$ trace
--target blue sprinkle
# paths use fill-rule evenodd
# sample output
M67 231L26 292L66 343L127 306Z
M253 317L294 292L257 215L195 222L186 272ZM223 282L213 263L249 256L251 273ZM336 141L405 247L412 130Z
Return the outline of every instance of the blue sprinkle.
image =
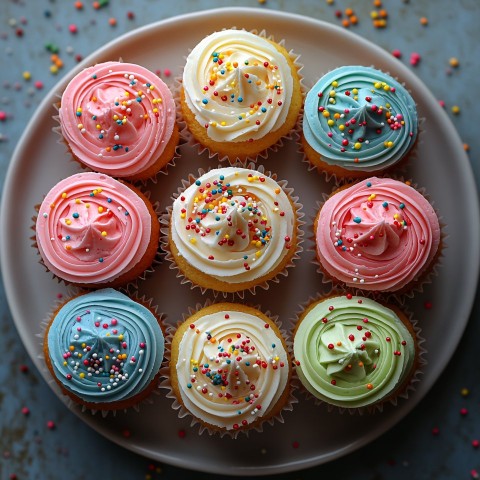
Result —
M213 62L217 63L218 62L218 58L216 57L214 57L213 60Z
M66 238L66 240L70 240L71 237L68 235L64 238Z
M208 99L204 98L202 101L203 104L208 104Z
M201 184L201 181L200 180L196 180L195 184L198 186L202 185Z
M227 364L230 364L231 362L230 358L229 360L228 358L226 361Z
M89 194L90 197L93 197L94 195L93 191L92 193Z
M99 258L99 262L101 263L105 260L102 258L103 257Z
M129 212L127 211L125 211L125 216L129 216Z
M343 242L340 238L337 242L337 245L343 245Z
M404 209L405 208L405 204L404 203L400 203L399 207L400 209Z
M246 260L248 259L248 256L244 256L243 259Z
M353 221L358 224L362 222L360 221L362 221L360 217L357 217L353 218Z
M92 120L96 120L97 118L96 114L95 116L94 114L92 117Z
M93 75L92 76L93 79L97 79L97 75L95 74Z
M79 214L76 212L71 215L75 218L79 218Z
M204 368L209 368L209 364L204 364Z
M271 346L273 347L271 348L273 348L277 347L276 346L273 342Z
M264 114L267 110L265 107L262 107L261 110Z
M387 203L386 201L382 203L382 206L385 208L389 207L388 206L388 201Z
M142 98L141 97L137 97L136 100L137 102L141 102L142 100Z
M366 185L367 187L371 187L372 183L371 185L371 182L367 182Z
M225 74L225 70L221 70L220 72L222 75Z
M231 94L230 97L233 98L235 97L235 94Z
M242 97L238 97L237 101L241 103L242 101L243 103L243 98Z
M79 111L77 111L76 114L77 117L79 117L83 114Z
M149 87L152 85L150 83L146 83L146 86Z
M115 122L119 125L122 125L122 120L118 120Z
M119 106L119 102L115 102L115 106Z
M222 180L223 181L225 177L223 176L225 175L221 175L219 176L220 180Z
M129 147L125 147L125 152L128 152L129 151Z
M216 221L220 221L220 217L218 216L216 216L215 219Z
M196 223L200 223L201 219L199 218L197 218L195 219Z
M342 248L342 251L346 251L347 249L346 245L345 247L344 245Z
M251 79L250 81L249 79L247 83L252 83Z
M246 361L248 362L245 362L246 367L247 366L250 366L250 362Z
M98 138L101 139L105 138L104 137L103 134L100 134Z
M188 389L192 388L192 384L188 383L187 386L187 388L190 388Z
M107 202L110 203L112 202L112 199L111 198L107 198Z

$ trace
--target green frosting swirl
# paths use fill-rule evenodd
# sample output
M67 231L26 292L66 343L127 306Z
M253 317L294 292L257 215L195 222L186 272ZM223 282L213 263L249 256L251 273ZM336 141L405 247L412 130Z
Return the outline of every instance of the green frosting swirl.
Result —
M330 404L347 408L357 408L374 404L389 396L400 386L411 372L415 359L415 342L410 332L394 311L371 299L354 296L343 296L321 300L308 309L302 318L295 334L294 343L295 360L299 362L297 373L303 385L316 397Z

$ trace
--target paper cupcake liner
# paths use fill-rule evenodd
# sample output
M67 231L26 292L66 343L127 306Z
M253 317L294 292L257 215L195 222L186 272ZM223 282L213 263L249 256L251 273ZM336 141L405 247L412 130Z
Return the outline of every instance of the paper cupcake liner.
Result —
M87 294L91 291L77 287L71 286L67 286L67 294L64 298L56 300L47 316L40 323L40 332L34 335L39 338L40 352L36 357L41 360L41 371L43 376L51 387L65 403L69 409L77 409L84 413L89 413L93 415L99 414L104 418L110 415L116 416L117 412L126 412L132 409L138 413L144 405L153 404L155 400L160 394L158 387L162 379L162 370L163 366L167 361L167 351L170 347L168 343L171 327L166 324L166 314L158 311L158 305L153 305L153 299L143 295L140 297L137 291L132 294L127 294L131 299L145 306L152 312L159 322L165 340L164 355L160 369L152 381L156 384L147 386L150 390L147 396L128 407L114 409L106 407L96 409L73 400L68 394L64 393L62 389L51 373L47 366L43 348L46 331L50 323L52 315L60 308L68 302L81 294Z
M161 241L161 232L160 232L155 256L150 266L134 279L123 284L110 288L114 288L124 293L129 295L138 289L138 281L144 281L155 272L155 270L162 262L162 255L160 247ZM102 288L108 288L110 284L106 283L98 284L98 286L85 286L73 283L62 278L51 272L45 263L40 253L37 242L35 233L29 238L32 242L31 245L36 251L39 258L38 263L44 268L46 272L51 273L53 279L59 283L63 283L66 287L75 287L86 290L94 290ZM35 214L31 218L32 221L31 230L36 233L36 223L41 203L34 205ZM152 205L156 217L159 222L162 214L160 203L156 200ZM141 191L150 202L151 193L150 191Z
M177 322L175 328L172 327L168 333L168 339L166 343L170 346L165 354L166 358L165 365L160 371L163 379L160 383L159 388L167 391L166 397L172 400L172 409L177 411L178 417L182 419L186 417L190 420L190 428L198 428L199 435L206 433L210 436L215 435L235 439L240 435L248 436L251 431L262 432L265 424L273 426L275 422L284 423L283 413L292 411L294 404L299 403L294 393L296 389L293 385L292 381L293 375L293 368L290 374L290 380L287 386L289 390L288 398L280 412L276 415L266 419L257 425L248 429L230 430L215 430L207 426L191 414L178 400L172 388L170 373L171 351L170 347L172 343L174 335L178 327L190 317L204 308L215 304L216 302L207 298L203 304L198 303L193 307L188 307L188 313L184 313L181 320ZM287 331L283 329L280 321L278 315L272 315L270 311L264 311L257 305L252 307L260 311L270 319L278 328L287 346L287 352L291 355L289 348Z
M175 79L175 86L172 93L173 93L179 116L179 121L182 126L181 135L188 144L196 149L199 155L207 152L209 159L216 158L220 162L226 162L233 166L238 166L243 167L252 162L256 163L259 158L263 160L267 159L270 153L276 152L284 146L285 142L297 139L301 128L299 121L301 115L303 111L303 101L305 97L305 87L303 83L304 78L301 72L304 66L299 60L301 56L291 49L287 51L290 59L296 68L299 79L302 98L302 105L294 127L287 134L282 136L279 140L270 146L254 155L248 156L244 159L236 158L230 159L227 154L223 156L197 141L189 130L186 122L183 118L180 105L180 98L183 84L181 75ZM248 31L268 40L272 41L285 48L285 39L276 42L273 35L268 35L265 30L252 29ZM238 29L234 26L228 28L235 30L247 30L243 28Z
M444 231L446 226L441 217L438 211L434 208L436 214L439 221L441 235L439 247L435 256L431 261L419 275L407 285L397 291L374 291L346 285L329 274L323 267L318 258L316 243L316 237L313 227L317 214L331 195L339 188L346 186L346 184L334 187L331 193L322 193L323 200L318 200L315 215L310 218L309 226L311 225L309 238L310 244L306 250L314 253L311 263L316 267L316 272L320 274L322 283L327 284L331 284L333 290L345 293L349 292L353 294L363 296L379 301L404 305L407 298L413 299L415 295L423 293L425 286L432 283L433 279L439 275L439 269L443 264L444 250L447 246L445 242L447 237ZM424 187L419 187L414 182L409 185L426 198L432 207L434 207L434 203L429 197ZM377 178L390 178L405 183L406 181L403 176L399 176L386 174L376 175ZM353 185L366 179L357 179L359 180L349 182L348 185Z
M154 174L146 178L140 179L133 177L121 177L113 175L107 172L100 172L110 176L113 178L123 180L137 186L139 185L144 186L149 180L156 184L158 180L158 175L168 175L168 169L174 167L177 160L181 157L180 148L185 142L182 136L181 131L182 129L178 122L179 122L180 118L178 109L176 107L176 123L179 135L179 141L175 149L173 157ZM76 165L80 166L83 170L88 171L98 172L85 164L74 155L62 133L59 113L60 104L62 96L61 94L56 94L57 101L53 103L53 107L56 113L52 117L52 118L56 124L51 130L57 135L57 141L56 143L63 146L68 156ZM120 57L118 61L123 63L123 59ZM174 94L170 88L173 98Z
M421 381L420 377L424 374L424 370L428 363L425 357L428 352L424 345L426 341L421 334L422 330L418 325L418 320L413 318L413 313L402 305L401 310L411 324L415 333L416 349L416 363L415 370L411 373L407 385L400 385L398 393L395 390L385 398L380 400L376 403L368 406L350 408L337 406L329 403L316 397L306 389L299 378L295 361L293 348L295 331L301 315L309 305L332 295L319 294L311 296L304 302L298 305L299 308L292 320L292 326L289 332L289 336L291 340L292 349L290 353L293 360L294 370L292 383L294 384L296 390L299 390L306 399L313 401L316 406L320 406L326 408L328 412L336 411L342 414L347 412L352 415L379 414L383 412L384 405L389 404L397 406L399 398L407 400L410 394L416 390L416 384ZM335 296L350 293L355 296L353 290L345 291L331 291ZM395 304L382 301L378 301L383 305L397 307ZM361 292L358 296L365 297Z
M302 115L299 121L299 133L297 141L297 152L302 155L302 162L306 163L309 172L314 170L323 176L327 182L333 182L336 186L340 186L346 183L359 180L373 176L381 176L394 174L401 175L406 174L408 167L418 161L418 147L423 143L423 139L425 132L424 128L426 117L418 117L418 132L416 140L404 156L396 163L385 169L380 169L376 171L364 172L361 177L346 174L338 177L334 172L322 169L310 162L306 154L302 143L303 129L303 109ZM368 66L373 68L393 78L402 85L415 100L410 89L409 90L404 82L399 80L398 77L391 75L389 71L384 71L372 65ZM305 94L306 95L312 89L316 82L310 82L311 84ZM332 71L333 69L319 75L318 80ZM354 172L363 172L359 169Z
M182 180L182 184L172 196L172 204L166 207L166 211L161 215L160 220L161 227L160 232L160 243L166 260L170 263L169 268L176 271L176 276L180 281L181 284L189 284L191 289L199 288L203 295L208 291L212 293L214 297L223 296L224 299L232 299L239 298L243 300L246 290L255 295L257 287L267 291L271 283L279 283L282 277L288 277L288 269L294 267L296 262L300 257L300 253L304 250L302 245L304 233L301 227L306 223L303 220L304 214L302 210L304 205L298 202L299 198L293 195L295 189L287 187L288 183L285 179L278 181L276 175L269 171L265 171L264 166L251 163L243 168L246 168L257 171L275 180L293 203L296 215L296 235L297 239L295 251L291 259L286 265L283 270L279 271L276 276L268 280L265 280L249 288L232 292L227 292L216 290L196 284L191 280L180 270L170 249L169 240L170 221L173 208L173 202L198 178L190 174L187 180ZM202 176L212 169L205 170L199 167L198 176ZM223 168L220 164L217 168Z

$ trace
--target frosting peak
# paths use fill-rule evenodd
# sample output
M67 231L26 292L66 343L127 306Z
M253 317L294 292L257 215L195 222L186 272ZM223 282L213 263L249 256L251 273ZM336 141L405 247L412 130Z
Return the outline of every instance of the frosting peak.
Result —
M317 253L320 263L329 275L351 287L381 291L398 291L420 277L436 256L440 243L440 228L438 219L433 208L423 196L409 185L392 179L372 177L339 191L331 196L322 207L318 215L316 235Z
M82 162L94 170L103 172L118 177L133 177L148 169L161 157L173 133L175 121L175 105L170 91L163 81L147 69L134 64L118 62L106 62L85 69L72 79L63 93L59 113L62 132L74 155Z
M418 121L415 102L403 85L385 73L369 67L357 66L345 66L333 70L320 79L306 96L303 131L306 141L321 157L326 163L349 170L360 170L370 172L387 169L402 159L415 142L418 131Z
M183 76L183 84L186 103L200 125L205 126L207 135L213 140L219 142L241 142L260 139L270 132L278 130L285 122L290 107L293 84L293 76L286 58L273 44L264 38L243 30L225 30L211 34L204 39L192 50L187 59Z

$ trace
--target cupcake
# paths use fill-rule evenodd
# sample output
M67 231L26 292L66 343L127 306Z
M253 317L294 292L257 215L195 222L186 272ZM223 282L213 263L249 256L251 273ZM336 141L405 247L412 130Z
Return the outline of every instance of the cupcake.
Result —
M41 204L35 225L36 237L36 245L46 268L56 276L68 283L84 287L98 288L108 286L118 286L133 281L151 266L157 252L159 239L159 221L149 201L138 189L99 173L88 172L75 174L57 183L48 193Z
M104 289L71 298L51 315L44 337L43 350L46 364L51 374L64 393L77 403L94 410L111 410L124 409L135 405L148 396L152 389L156 387L160 368L164 354L164 338L159 318L151 309L140 302L112 289Z
M352 409L377 406L389 400L394 401L400 394L405 392L419 364L420 358L417 336L407 316L394 307L383 305L371 299L349 295L321 299L310 304L302 313L295 328L294 335L294 355L297 366L296 372L302 385L316 398L328 404L343 408Z
M431 270L441 250L441 232L438 218L433 208L422 194L407 184L393 179L372 177L350 186L345 186L333 193L320 209L314 223L317 258L324 274L335 282L369 291L403 293L419 285Z
M405 158L415 143L418 133L418 120L415 102L405 87L389 75L370 67L356 66L344 66L331 71L320 79L307 94L304 110L302 144L306 157L311 164L330 175L334 175L338 178L361 178L387 171Z
M105 62L85 69L76 75L68 84L62 96L59 117L61 132L72 154L77 161L95 171L130 180L138 180L152 177L174 157L180 134L176 125L176 110L171 92L160 78L145 68L134 64L118 62Z
M237 160L255 159L257 155L273 145L290 132L296 124L302 105L302 95L297 67L286 49L277 43L250 32L232 29L213 33L202 40L188 55L183 74L181 96L181 108L185 122L196 142L207 148L211 154L218 154L220 159L227 158L232 164Z
M274 321L257 309L238 304L220 303L202 308L179 325L174 335L171 348L170 375L171 388L180 405L181 414L187 412L211 432L234 433L238 430L246 430L259 427L264 422L278 417L289 401L291 369L290 358L282 335Z
M296 256L299 240L299 206L290 195L289 189L285 189L271 177L258 171L235 167L228 167L211 170L196 179L191 178L191 183L174 201L169 220L168 238L165 242L173 260L183 276L200 287L221 292L237 292L260 285L265 286L267 281L284 272Z

